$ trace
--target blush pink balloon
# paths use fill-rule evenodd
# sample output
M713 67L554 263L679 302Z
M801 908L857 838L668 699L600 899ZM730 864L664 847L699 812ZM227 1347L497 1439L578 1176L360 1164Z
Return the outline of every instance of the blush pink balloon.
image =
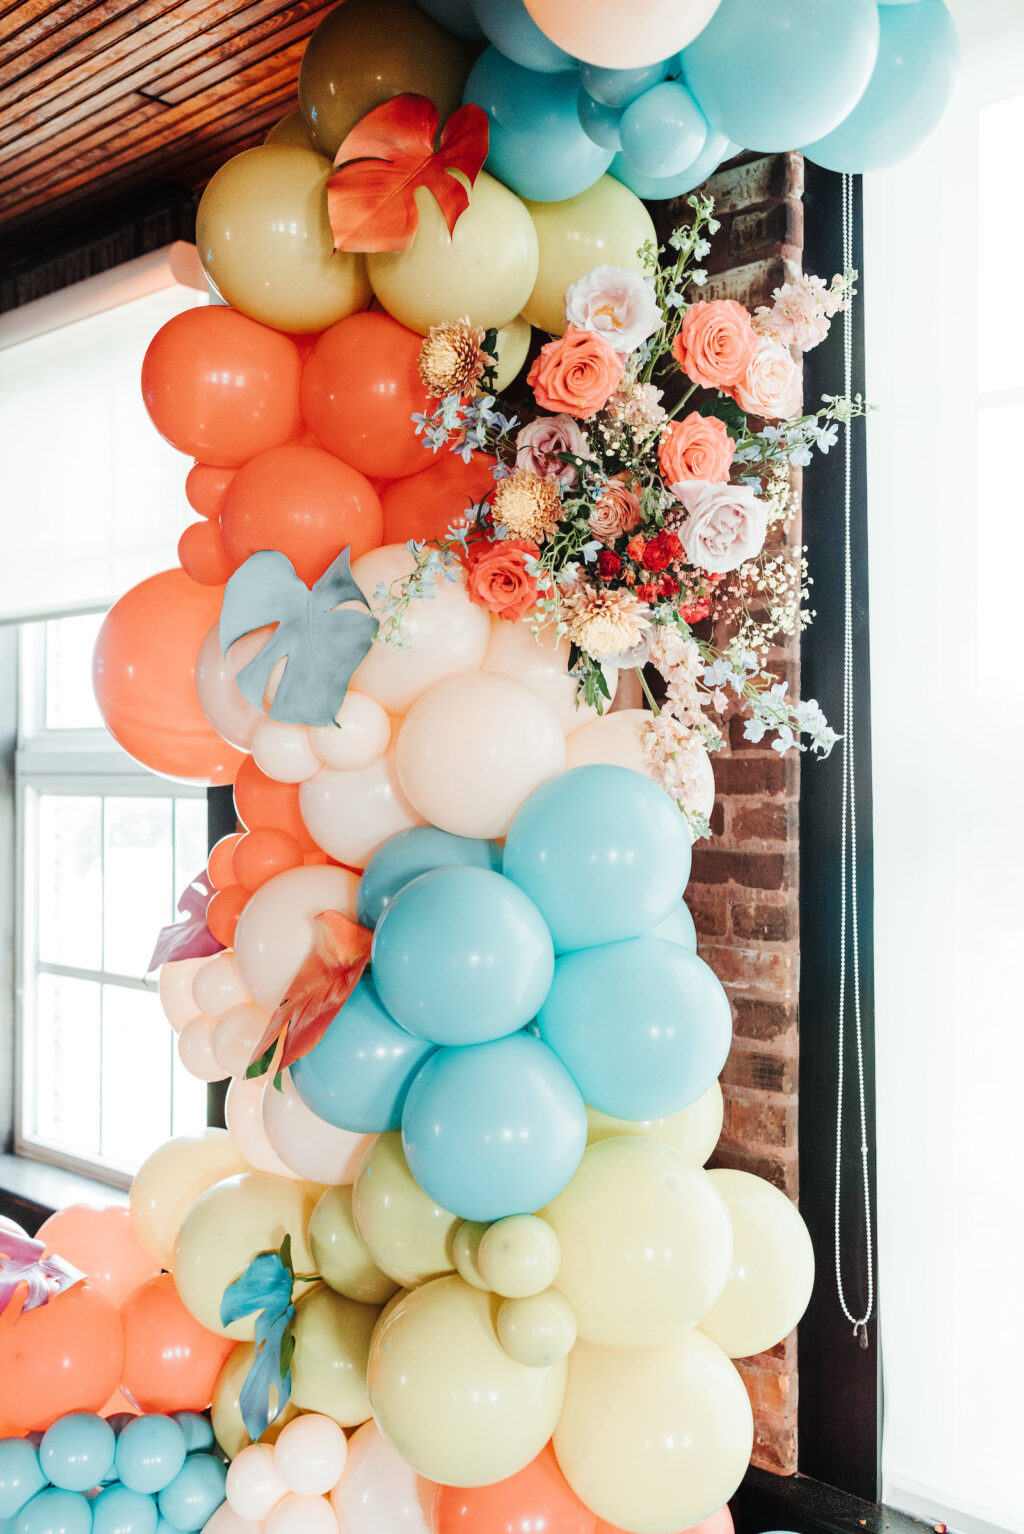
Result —
M239 1153L252 1168L296 1181L303 1180L286 1166L270 1145L263 1126L261 1108L262 1096L265 1084L262 1079L234 1078L228 1087L225 1103L225 1120L232 1142Z
M644 0L643 5L623 5L621 0L526 0L526 9L545 35L568 54L591 64L614 69L637 68L653 64L683 49L703 30L717 10L721 0Z
M273 1447L262 1444L250 1444L241 1449L228 1467L225 1489L227 1504L241 1518L260 1523L285 1496L289 1489L281 1479L275 1468Z
M214 1057L226 1074L235 1077L243 1077L264 1034L271 1015L250 1001L232 1007L219 1018L213 1031L212 1046Z
M273 630L266 627L245 636L229 647L226 656L221 648L217 624L207 634L200 648L196 664L196 689L202 711L213 728L230 744L245 752L250 749L253 733L263 714L244 697L236 681L238 672L256 656Z
M329 1496L344 1534L418 1534L432 1534L431 1513L436 1488L434 1484L417 1475L371 1420L360 1426L349 1441L347 1466L341 1479Z
M158 989L161 1006L167 1020L175 1032L179 1032L199 1012L193 993L193 985L199 973L211 961L208 956L170 961L160 967Z
M281 1072L281 1085L279 1090L269 1078L262 1097L263 1127L270 1146L292 1172L306 1180L326 1185L351 1185L354 1181L362 1156L374 1137L337 1128L321 1119L306 1106L296 1090L289 1071Z
M274 1469L290 1492L305 1496L323 1496L330 1492L338 1482L344 1470L347 1456L347 1442L341 1427L330 1418L318 1413L303 1413L285 1426L277 1439L273 1449Z
M289 1494L272 1511L263 1524L264 1534L338 1534L338 1523L330 1503L324 1497Z
M208 1083L223 1080L227 1073L218 1062L213 1050L213 1036L217 1021L203 1014L198 1014L185 1025L178 1036L178 1054L182 1064L191 1075Z
M206 960L197 972L193 981L192 992L196 1010L215 1018L221 1018L230 1009L248 1002L249 996L241 982L232 951L226 950Z
M385 755L365 768L348 771L335 771L326 767L300 787L300 807L304 822L311 836L329 855L351 867L363 869L373 854L389 837L424 822L403 792L396 766L396 749L393 745Z
M336 911L355 919L358 877L352 870L320 865L288 869L264 883L244 907L235 934L235 957L241 979L252 999L269 1013L276 1009L311 948L315 934L313 919L323 911Z

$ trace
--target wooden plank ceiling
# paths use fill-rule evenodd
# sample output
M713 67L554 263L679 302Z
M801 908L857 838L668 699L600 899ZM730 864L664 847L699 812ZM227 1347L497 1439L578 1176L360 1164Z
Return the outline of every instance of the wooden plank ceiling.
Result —
M256 0L244 6L219 0L0 0L0 244L8 261L18 245L61 227L66 232L96 208L130 200L132 194L161 181L200 187L229 155L261 141L272 124L294 107L299 63L309 34L332 6L327 0Z

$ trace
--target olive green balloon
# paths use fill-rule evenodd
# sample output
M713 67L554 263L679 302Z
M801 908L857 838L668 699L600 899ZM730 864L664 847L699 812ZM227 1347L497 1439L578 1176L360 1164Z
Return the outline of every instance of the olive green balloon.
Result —
M572 198L557 202L526 202L538 235L539 255L538 273L534 289L522 312L532 325L558 336L565 330L564 297L567 288L598 265L609 265L634 271L642 270L638 249L647 241L656 242L655 228L649 213L636 194L607 174L585 191Z
M291 1365L292 1384L291 1399L301 1410L326 1414L344 1427L355 1426L371 1417L366 1385L366 1376L372 1335L380 1308L358 1303L334 1292L329 1286L323 1285L310 1292L297 1307L293 1327L295 1349Z
M399 1130L381 1135L364 1156L353 1190L354 1226L378 1268L405 1287L412 1287L454 1270L452 1246L459 1219L433 1202L415 1181L406 1163Z
M471 1286L482 1291L490 1291L490 1286L481 1274L478 1263L479 1249L482 1239L491 1226L486 1222L464 1221L456 1230L453 1242L453 1261L458 1274Z
M496 391L504 391L520 372L529 352L532 336L532 326L521 314L498 331L495 344L497 362L494 387Z
M284 117L270 129L264 140L264 145L270 145L311 149L315 148L304 119L300 110L295 109Z
M393 1295L400 1286L376 1266L356 1230L353 1215L353 1192L351 1186L329 1187L320 1198L311 1217L308 1235L316 1269L327 1284L338 1293L362 1303L381 1305Z

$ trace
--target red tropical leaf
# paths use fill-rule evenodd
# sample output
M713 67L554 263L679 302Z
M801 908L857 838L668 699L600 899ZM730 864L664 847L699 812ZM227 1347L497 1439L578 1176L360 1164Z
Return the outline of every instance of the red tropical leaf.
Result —
M284 1069L313 1049L353 991L369 960L372 932L336 911L324 911L314 919L315 935L312 948L289 986L288 993L269 1020L264 1034L252 1054L251 1065L267 1053L280 1035L284 1034L284 1049L276 1068Z
M328 211L336 249L351 252L377 252L409 249L415 237L419 221L414 196L416 188L423 185L436 197L451 233L469 203L469 193L453 172L461 171L473 186L488 154L489 127L486 113L473 103L462 106L448 119L435 151L439 114L433 103L422 95L402 94L374 109L350 131L335 156L336 171L327 181Z

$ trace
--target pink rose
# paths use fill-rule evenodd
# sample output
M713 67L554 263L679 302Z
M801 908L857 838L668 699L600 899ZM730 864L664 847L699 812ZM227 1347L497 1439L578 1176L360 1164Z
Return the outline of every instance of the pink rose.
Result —
M742 379L753 357L758 339L753 329L749 312L738 302L731 300L700 301L688 308L672 347L672 355L692 381L704 387L728 390Z
M741 408L749 414L771 420L787 420L799 415L802 404L802 380L800 370L787 349L769 337L763 337L758 343L755 353L743 377L730 391Z
M627 476L623 473L610 480L597 500L589 520L589 526L595 537L608 545L624 534L631 532L639 525L641 518L641 505L635 490L627 483Z
M663 317L649 282L638 273L608 265L601 265L584 275L565 292L565 311L568 324L600 334L616 352L625 354L637 348L660 328Z
M555 480L571 488L577 483L578 475L575 466L559 460L558 453L568 453L581 458L588 458L590 450L586 435L571 417L563 413L538 418L524 426L517 435L516 466L533 472L542 478Z
M757 554L763 546L767 529L766 507L748 485L712 484L695 479L671 485L672 492L689 515L678 531L687 560L692 565L709 572L720 573L736 568Z
M735 444L722 421L714 416L705 417L692 411L680 421L671 421L661 438L658 449L659 465L663 479L668 483L689 479L717 482L728 480L735 451Z

